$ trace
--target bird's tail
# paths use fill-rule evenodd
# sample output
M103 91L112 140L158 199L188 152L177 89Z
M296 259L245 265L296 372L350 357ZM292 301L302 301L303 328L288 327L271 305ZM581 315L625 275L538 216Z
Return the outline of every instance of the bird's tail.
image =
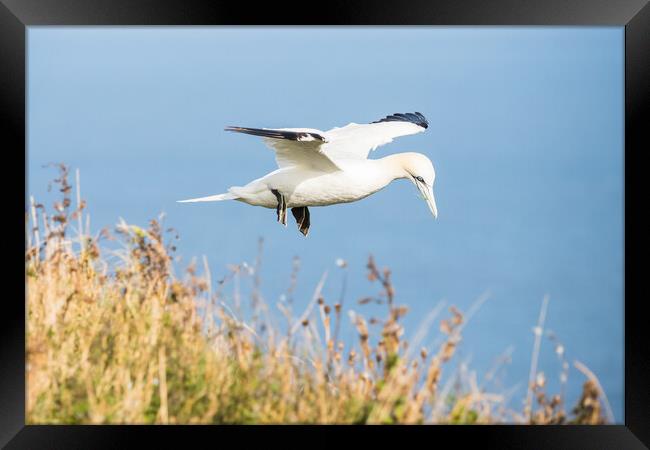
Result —
M209 196L197 198L182 200L176 201L180 203L193 202L206 202L217 201L232 200L237 198L237 196L231 193L225 193Z

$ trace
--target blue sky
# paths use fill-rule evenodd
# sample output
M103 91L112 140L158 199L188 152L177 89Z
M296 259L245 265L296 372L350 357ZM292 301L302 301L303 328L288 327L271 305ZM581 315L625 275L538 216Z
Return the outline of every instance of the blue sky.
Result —
M324 270L331 274L324 295L338 296L342 274L333 261L340 257L350 262L347 305L362 313L354 300L377 291L365 278L365 262L369 254L392 269L399 302L410 307L405 326L414 331L420 320L442 299L465 310L487 289L491 296L466 329L460 355L482 374L507 347L514 346L506 381L523 383L511 402L516 409L524 397L535 323L544 294L550 295L547 325L563 341L569 358L583 361L600 377L619 421L623 419L623 27L550 27L182 28L78 28L30 27L28 34L28 169L29 192L44 200L54 171L40 167L50 161L62 162L79 169L94 228L115 224L119 216L139 225L165 211L167 224L180 232L179 252L185 262L205 254L216 277L225 274L227 264L254 260L258 237L265 237L263 287L271 304L288 288L293 256L303 259L295 301L304 305ZM406 150L427 153L436 167L435 193L440 216L436 222L409 182L397 182L359 203L312 209L310 236L303 239L292 222L286 230L275 222L275 212L238 203L176 204L175 200L224 192L229 186L243 184L275 168L272 152L254 137L223 132L225 126L328 128L372 121L391 113L421 111L431 123L426 133L401 138L370 155L375 158ZM549 341L544 340L540 365L556 388L560 365ZM583 384L579 372L570 375L572 401Z

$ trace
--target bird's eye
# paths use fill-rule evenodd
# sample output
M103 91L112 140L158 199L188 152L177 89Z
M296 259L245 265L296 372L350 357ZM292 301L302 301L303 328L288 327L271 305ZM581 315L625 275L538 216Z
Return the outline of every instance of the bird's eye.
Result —
M424 183L424 179L420 176L416 176L415 179L420 182Z

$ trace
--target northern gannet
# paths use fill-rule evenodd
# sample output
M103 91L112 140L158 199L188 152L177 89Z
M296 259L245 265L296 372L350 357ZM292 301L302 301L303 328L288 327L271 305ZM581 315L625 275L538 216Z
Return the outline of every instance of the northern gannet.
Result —
M352 123L326 131L307 128L264 128L226 127L226 131L244 133L262 137L267 145L274 150L278 169L243 186L230 187L226 193L179 201L184 202L200 202L236 200L250 205L276 209L277 221L286 227L287 208L290 208L301 233L307 237L310 225L310 215L308 207L353 202L364 198L380 190L396 179L408 179L415 185L426 201L433 216L437 218L437 210L433 192L435 173L433 165L427 156L413 152L393 154L379 159L368 159L368 154L379 146L392 142L394 138L424 132L428 127L428 122L420 112L393 114L369 124Z

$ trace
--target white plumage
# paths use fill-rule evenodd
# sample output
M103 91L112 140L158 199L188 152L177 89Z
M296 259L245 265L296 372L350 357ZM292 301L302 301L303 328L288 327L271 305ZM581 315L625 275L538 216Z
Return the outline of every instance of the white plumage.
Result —
M225 130L261 136L265 142L275 153L278 169L241 187L230 187L227 193L186 200L180 202L195 202L237 200L251 205L277 209L278 220L286 226L286 209L291 207L301 232L306 235L309 229L309 206L323 206L360 200L383 188L395 179L408 178L413 182L426 200L433 215L438 216L432 189L436 173L429 158L419 153L400 153L377 159L368 159L369 153L382 145L392 142L394 138L424 132L429 124L421 113L408 113L391 115L376 122L365 124L350 123L346 126L325 131L308 128L284 128L276 129L262 128L229 127Z

